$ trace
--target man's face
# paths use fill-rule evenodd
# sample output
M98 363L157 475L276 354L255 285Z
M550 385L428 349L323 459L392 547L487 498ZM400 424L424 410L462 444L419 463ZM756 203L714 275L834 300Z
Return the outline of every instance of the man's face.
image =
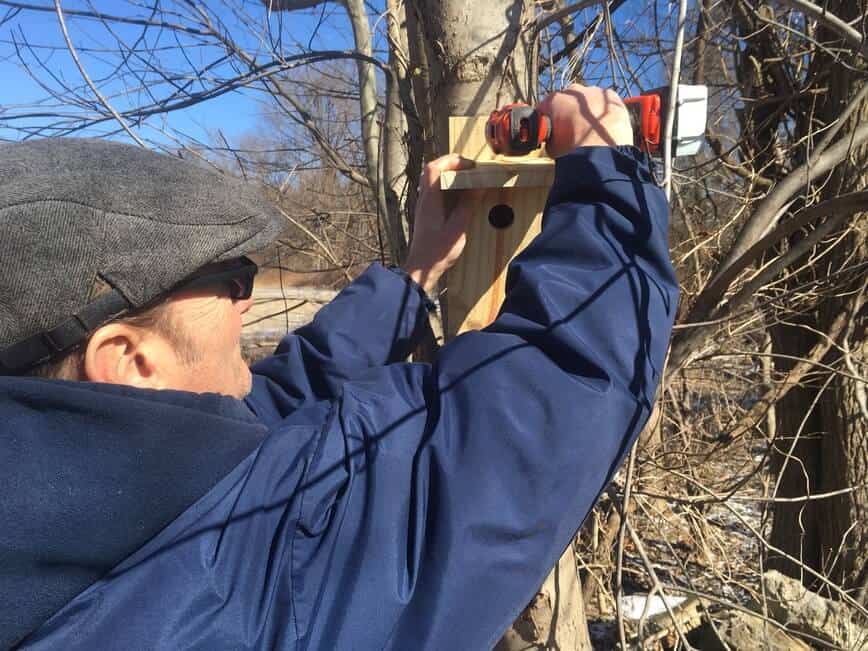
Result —
M110 323L100 328L91 336L85 352L80 379L149 388L178 390L199 393L215 393L242 398L250 392L252 381L251 374L241 355L240 340L243 316L253 304L251 297L256 266L247 259L233 261L206 266L167 297L164 303L139 316Z
M241 355L240 339L243 315L252 305L252 290L256 266L247 259L205 266L181 288L172 293L165 306L166 318L159 329L163 334L151 348L159 372L160 384L165 388L202 393L217 393L242 398L251 390L251 374Z
M233 299L225 288L218 286L210 290L206 288L179 292L170 299L170 314L177 330L177 339L174 343L174 363L169 364L167 372L170 388L200 393L218 393L243 399L251 389L251 374L242 357L240 341L243 314L251 308L253 298Z

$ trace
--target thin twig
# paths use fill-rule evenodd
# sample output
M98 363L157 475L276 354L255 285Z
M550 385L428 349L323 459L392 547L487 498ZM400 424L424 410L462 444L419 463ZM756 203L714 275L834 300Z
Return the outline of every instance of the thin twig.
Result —
M679 7L675 46L670 83L670 90L666 118L663 135L664 143L664 171L663 186L667 201L671 198L672 168L672 142L675 119L675 114L678 104L678 86L680 82L687 6L687 0L679 0Z
M111 105L98 89L91 79L81 62L75 47L72 42L67 29L61 4L61 0L54 0L55 9L64 39L70 54L85 82L103 106L114 118L131 139L144 148L148 147L129 127L117 111Z

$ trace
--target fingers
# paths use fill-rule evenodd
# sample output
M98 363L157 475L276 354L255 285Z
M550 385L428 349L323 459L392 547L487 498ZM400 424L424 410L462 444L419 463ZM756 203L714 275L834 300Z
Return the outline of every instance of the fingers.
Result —
M573 101L581 101L586 104L599 104L603 106L611 104L623 106L623 102L617 92L612 89L604 89L599 87L589 86L574 83L560 91L553 92L546 96L543 100L536 108L546 114L550 114L554 103L567 97L572 98Z
M558 96L564 94L569 94L582 93L588 88L582 85L574 83L561 90L549 93L539 104L537 108L544 108L542 107L550 108L554 99Z
M474 161L465 158L457 154L450 154L440 157L426 164L420 178L419 189L421 194L436 187L439 188L439 183L442 173L448 171L457 171L474 168L475 164Z
M455 171L473 168L476 164L473 160L465 158L459 154L454 153L441 156L430 163L437 166L441 171Z
M604 96L607 103L624 106L623 101L619 94L615 90L611 89L604 89Z
M549 93L542 101L537 104L536 109L541 113L545 115L551 115L551 110L552 104L555 93Z
M552 134L546 144L547 151L553 159L566 154L579 146L608 146L629 145L633 143L632 130L630 126L626 108L618 94L614 90L576 84L572 84L563 90L548 95L539 106L540 111L549 116L552 122Z

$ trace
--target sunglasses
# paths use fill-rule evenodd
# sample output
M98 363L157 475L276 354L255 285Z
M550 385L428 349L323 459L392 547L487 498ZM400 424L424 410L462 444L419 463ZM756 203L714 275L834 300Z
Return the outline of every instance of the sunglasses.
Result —
M242 257L232 261L210 265L195 273L176 287L176 291L184 290L209 289L216 287L222 287L227 289L230 297L234 300L242 300L250 298L253 290L255 277L258 272L258 267L250 258Z

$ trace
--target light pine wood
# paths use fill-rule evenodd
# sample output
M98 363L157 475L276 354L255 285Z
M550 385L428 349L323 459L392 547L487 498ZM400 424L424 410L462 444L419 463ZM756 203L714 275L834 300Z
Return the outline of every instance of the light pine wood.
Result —
M484 128L487 117L450 117L450 150L477 161L477 167L472 170L447 173L441 181L441 187L451 190L455 201L474 201L475 209L464 254L448 275L445 297L447 322L446 333L450 338L464 331L483 328L495 319L504 300L507 265L540 231L541 216L553 178L555 164L539 150L525 157L509 157L495 156L485 141ZM507 228L499 229L492 226L488 218L490 210L499 203L512 207L515 221ZM481 196L473 196L467 190L478 190Z
M441 189L448 190L503 188L520 187L529 188L550 187L553 181L554 168L552 160L536 158L517 162L484 161L478 162L476 168L468 170L445 172L441 175Z

